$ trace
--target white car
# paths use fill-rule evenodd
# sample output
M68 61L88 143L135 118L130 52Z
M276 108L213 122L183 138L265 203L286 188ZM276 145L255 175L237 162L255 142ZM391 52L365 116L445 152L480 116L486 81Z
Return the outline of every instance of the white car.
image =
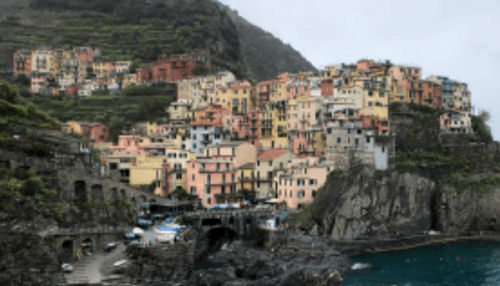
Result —
M67 263L63 263L61 266L62 271L65 272L72 272L74 267L73 266L73 265Z
M125 259L121 259L123 260L120 260L114 263L113 266L116 267L120 267L126 264L127 262L127 260Z

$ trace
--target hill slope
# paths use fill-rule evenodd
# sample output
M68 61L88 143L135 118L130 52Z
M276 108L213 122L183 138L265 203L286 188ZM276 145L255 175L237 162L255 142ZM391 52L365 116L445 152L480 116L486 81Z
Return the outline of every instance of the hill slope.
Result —
M270 79L275 77L275 75L285 72L316 71L315 67L309 62L297 51L289 45L284 43L273 35L250 23L236 12L226 8L238 32L240 44L244 61L249 68L251 77L260 80Z
M164 55L202 52L210 55L212 62L216 68L228 68L239 77L251 77L255 79L274 77L278 72L315 69L300 54L274 37L234 15L224 6L215 1L178 0L110 0L106 1L90 0L20 0L18 1L2 1L0 15L0 68L11 67L11 52L20 48L36 48L44 46L60 47L66 45L70 46L89 45L101 48L104 60L132 59L139 64L151 62Z

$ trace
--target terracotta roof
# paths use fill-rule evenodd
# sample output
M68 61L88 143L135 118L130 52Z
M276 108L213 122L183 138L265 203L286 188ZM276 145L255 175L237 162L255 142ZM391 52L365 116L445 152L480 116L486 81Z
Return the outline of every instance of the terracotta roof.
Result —
M275 158L280 156L288 152L288 150L286 149L280 149L274 148L276 149L269 149L260 154L258 157L259 160L266 160Z

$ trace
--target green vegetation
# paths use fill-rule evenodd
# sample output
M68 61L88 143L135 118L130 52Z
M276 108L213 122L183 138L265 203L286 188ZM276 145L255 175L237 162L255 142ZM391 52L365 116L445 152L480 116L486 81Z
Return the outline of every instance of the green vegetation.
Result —
M0 81L0 148L12 150L21 150L28 154L42 156L50 152L51 147L38 139L38 131L41 129L54 129L58 128L58 124L56 120L38 108L34 104L29 102L17 95L17 90L9 83L5 81Z
M52 185L51 178L46 176L42 177L36 175L32 169L28 169L20 168L16 169L12 172L4 168L0 168L0 211L4 216L3 218L7 220L13 219L24 220L30 220L39 217L50 219L60 222L63 220L63 213L67 205L59 200L57 191L53 189Z
M175 90L169 85L149 87L128 87L124 92L124 96L94 96L82 98L77 98L68 96L48 97L37 97L30 100L52 116L63 122L73 120L95 122L103 122L107 124L110 130L110 138L116 141L123 129L134 123L141 121L156 121L166 116L165 110L175 98Z
M403 171L416 172L429 177L435 181L441 186L451 186L458 190L482 190L498 186L499 180L494 174L500 165L500 155L498 149L492 139L489 129L485 122L489 118L485 113L480 116L473 116L472 123L475 134L463 135L456 134L448 135L440 135L439 120L442 110L419 105L397 104L391 104L390 111L392 129L396 134L396 168Z
M279 74L285 72L289 72L294 73L302 71L315 71L314 66L305 59L295 50L289 45L283 43L280 39L276 38L271 34L264 31L260 28L251 24L237 14L232 11L230 14L237 29L240 35L239 39L244 62L248 65L250 73L250 77L259 81L274 78Z
M11 20L1 22L0 29L1 38L0 51L5 51L7 57L0 61L10 66L11 51L21 48L76 46L88 45L101 48L103 60L132 60L137 63L147 63L155 61L162 56L183 53L205 53L209 55L215 68L227 68L242 77L246 72L241 59L237 32L227 15L218 4L212 1L197 1L191 0L181 1L169 0L165 1L125 0L95 1L81 0L32 0L30 7L16 8L11 12L19 18L29 17L31 21Z
M102 49L102 60L132 60L138 66L152 62L165 55L184 53L196 54L201 53L210 57L212 70L229 69L239 78L251 77L258 80L270 78L284 71L314 70L313 66L296 51L271 35L248 23L240 17L229 12L227 8L216 1L182 0L105 0L29 0L18 3L14 1L3 4L3 9L7 17L0 21L0 67L12 68L12 51L24 48L76 46L92 46ZM201 74L208 72L201 67L194 72Z

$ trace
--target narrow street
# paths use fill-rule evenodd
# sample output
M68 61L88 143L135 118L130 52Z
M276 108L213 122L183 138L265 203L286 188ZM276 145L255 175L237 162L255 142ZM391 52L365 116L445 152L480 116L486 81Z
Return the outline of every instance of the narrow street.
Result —
M86 256L80 261L73 264L74 268L73 272L65 274L66 285L77 285L82 284L95 285L99 285L105 277L104 273L108 275L113 271L113 263L119 260L126 258L125 251L126 247L122 242L116 248L110 252L102 252L94 254L90 256Z

